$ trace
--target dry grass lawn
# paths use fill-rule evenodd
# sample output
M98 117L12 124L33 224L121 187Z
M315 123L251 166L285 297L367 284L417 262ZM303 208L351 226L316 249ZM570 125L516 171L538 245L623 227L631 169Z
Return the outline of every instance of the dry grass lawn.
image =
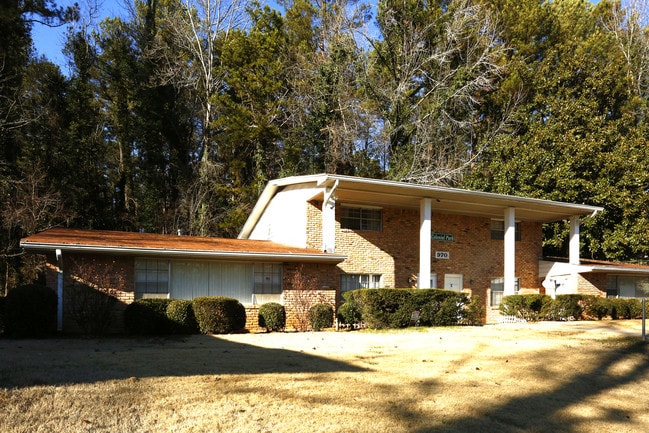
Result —
M580 432L649 432L649 344L641 341L639 321L488 325L483 327L421 328L401 331L246 334L241 335L127 339L0 340L0 432L328 432Z

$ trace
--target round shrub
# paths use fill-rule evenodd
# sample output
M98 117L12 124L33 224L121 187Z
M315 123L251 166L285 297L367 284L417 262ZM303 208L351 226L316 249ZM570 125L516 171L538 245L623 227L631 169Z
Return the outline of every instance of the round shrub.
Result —
M166 316L173 325L174 332L184 334L192 334L198 332L198 325L194 313L192 300L174 299L167 305L166 312Z
M28 285L20 286L10 290L6 297L5 304L5 330L8 335L21 338L30 337L42 337L56 332L57 318L57 294L50 288L40 285Z
M325 328L329 328L333 326L333 319L334 311L332 305L320 303L312 306L309 310L309 317L311 326L314 331L319 331Z
M127 306L124 312L124 322L126 330L129 334L140 335L154 335L167 334L171 333L174 327L173 323L167 316L167 307L173 301L170 299L138 299Z
M201 297L193 299L193 307L195 316L201 333L206 334L224 334L239 331L245 328L246 320L245 308L238 300L226 297Z
M344 303L338 308L338 312L337 316L340 323L348 325L353 325L358 324L362 322L362 316L361 312L360 307L357 302L352 300Z
M280 331L284 329L286 325L286 314L284 306L278 303L270 302L264 304L259 307L258 316L258 323L260 327L264 328L268 331Z

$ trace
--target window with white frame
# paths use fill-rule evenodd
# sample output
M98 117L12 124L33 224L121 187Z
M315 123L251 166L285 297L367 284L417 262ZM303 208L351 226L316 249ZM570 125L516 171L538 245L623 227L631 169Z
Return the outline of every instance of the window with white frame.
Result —
M505 227L504 226L504 220L491 220L491 240L504 240ZM515 240L520 242L521 238L520 227L520 222L515 222Z
M504 292L504 278L496 278L491 280L491 293L490 306L498 306L501 304ZM519 291L520 282L519 278L515 278L515 293L516 295Z
M341 209L341 228L355 230L382 231L382 209L378 208L368 208L343 206Z
M259 294L282 294L282 264L266 263L256 263L254 266L254 293Z
M381 275L375 274L342 274L340 280L341 292L343 292L365 288L381 288Z
M160 295L169 293L170 268L168 260L154 259L135 259L135 286L136 298L148 294Z

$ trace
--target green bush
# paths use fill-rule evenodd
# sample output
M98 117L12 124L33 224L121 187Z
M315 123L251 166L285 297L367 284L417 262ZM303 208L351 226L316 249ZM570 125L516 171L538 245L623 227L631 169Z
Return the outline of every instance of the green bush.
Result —
M416 310L417 306L413 303L411 289L359 289L355 298L360 306L361 314L364 322L368 327L377 329L390 328L403 328L409 325L412 312Z
M332 306L328 304L320 303L312 306L309 310L309 318L311 327L315 331L319 331L325 328L329 328L333 326L334 311Z
M484 315L485 307L480 296L475 295L471 297L469 304L465 307L463 316L461 320L461 324L474 326L477 325L484 325Z
M20 338L33 337L42 337L56 332L57 318L57 296L56 292L49 288L44 286L34 284L21 286L9 290L5 300L5 331L8 335Z
M584 295L574 294L569 295L557 295L555 299L542 302L542 307L541 316L546 320L564 321L565 320L581 320L584 310Z
M362 289L344 293L346 301L339 311L338 317L345 323L357 323L361 321L371 328L402 328L410 325L413 311L420 311L419 324L425 326L447 326L461 324L473 324L482 323L483 308L478 297L470 304L468 298L465 294L452 291L436 289Z
M547 295L535 294L530 294L526 295L511 295L504 297L500 305L500 310L503 315L509 315L521 318L531 322L540 320L543 316L542 312L544 308L544 306L552 301L551 297Z
M419 291L423 296L417 293L421 299L421 302L427 301L421 308L421 324L427 326L449 326L458 325L463 317L464 311L464 306L468 303L468 299L466 295L461 293L445 290L429 289Z
M174 299L167 305L166 312L166 316L173 325L173 331L182 334L189 334L198 333L198 326L193 309L193 304L191 300L178 299Z
M236 332L245 328L246 320L245 308L238 300L226 297L200 297L193 300L193 307L195 316L198 323L200 332L204 334L222 334Z
M593 296L589 296L584 299L584 312L586 316L600 320L610 315L611 304L608 298L599 297Z
M608 298L609 308L609 315L613 320L624 319L634 319L641 315L642 309L640 300L632 298Z
M280 331L284 329L286 325L286 314L284 306L278 303L271 302L260 305L258 313L258 323L260 327L264 328L268 331Z
M170 334L174 328L174 324L167 316L167 309L172 300L170 299L138 299L127 306L124 312L124 322L126 330L129 334L140 335L153 335Z
M83 333L91 335L103 335L108 332L112 323L114 315L114 308L118 301L115 297L103 291L87 285L78 283L74 283L65 288L66 294L64 301L66 315L74 320Z

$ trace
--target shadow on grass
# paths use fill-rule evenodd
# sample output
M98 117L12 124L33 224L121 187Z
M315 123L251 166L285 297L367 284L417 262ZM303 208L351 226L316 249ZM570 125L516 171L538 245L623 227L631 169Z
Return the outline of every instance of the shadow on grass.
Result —
M210 336L193 335L191 336L159 338L83 339L20 340L0 339L0 388L17 388L41 385L55 385L89 383L100 381L150 377L234 374L359 372L367 370L347 363L295 351L264 348L229 341Z
M631 418L632 413L626 413L615 400L610 400L605 408L598 407L600 412L587 418L570 416L561 412L569 406L585 403L603 393L631 383L644 381L649 373L649 344L634 339L621 344L614 352L602 357L598 366L593 369L579 372L581 365L565 365L566 369L577 371L570 380L550 392L531 392L519 397L504 400L500 405L478 413L467 414L464 418L451 420L445 426L433 425L412 430L412 433L440 433L485 432L498 431L499 433L548 432L576 433L581 431L580 422L595 421L620 426L639 422ZM403 420L416 415L406 407L395 408L394 416ZM619 374L619 365L629 359L633 357L632 367L625 370L624 374ZM553 359L549 357L548 362L562 363L563 359ZM638 403L647 396L637 395ZM520 383L521 389L526 390L526 384Z

